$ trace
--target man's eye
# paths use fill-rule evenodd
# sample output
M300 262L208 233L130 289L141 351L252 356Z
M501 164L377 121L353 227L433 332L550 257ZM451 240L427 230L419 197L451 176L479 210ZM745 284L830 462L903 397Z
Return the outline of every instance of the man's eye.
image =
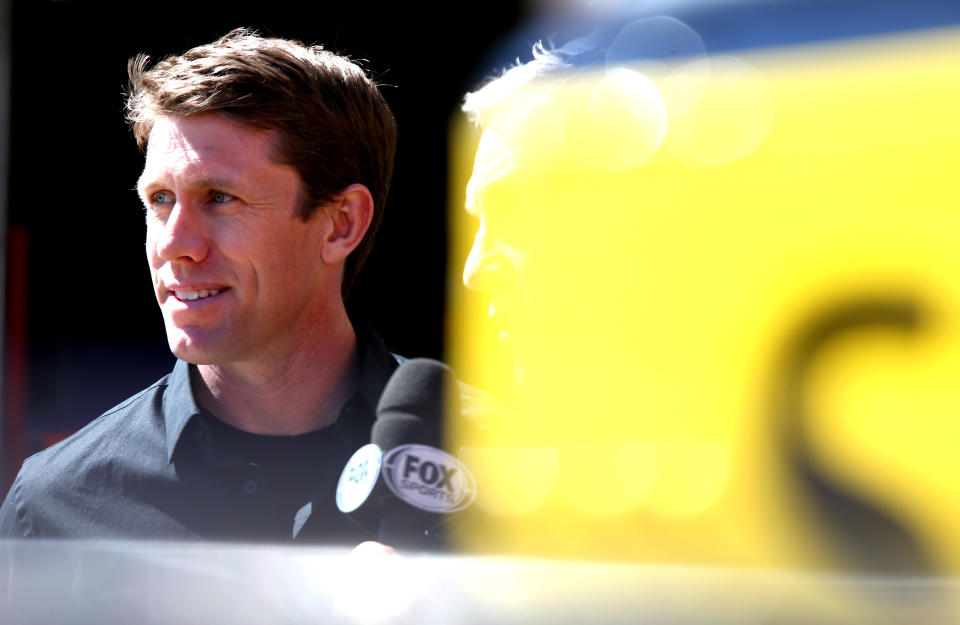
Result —
M235 197L227 193L221 192L213 192L211 198L214 203L224 203L229 202L235 199Z
M151 195L151 204L167 204L173 202L173 197L171 193L160 191L162 192L157 192Z

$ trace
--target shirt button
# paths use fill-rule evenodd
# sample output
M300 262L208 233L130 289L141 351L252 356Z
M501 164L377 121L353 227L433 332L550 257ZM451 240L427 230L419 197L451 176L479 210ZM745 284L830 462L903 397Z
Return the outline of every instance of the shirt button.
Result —
M256 493L258 489L258 483L253 480L247 480L243 485L243 492L248 495L252 495Z

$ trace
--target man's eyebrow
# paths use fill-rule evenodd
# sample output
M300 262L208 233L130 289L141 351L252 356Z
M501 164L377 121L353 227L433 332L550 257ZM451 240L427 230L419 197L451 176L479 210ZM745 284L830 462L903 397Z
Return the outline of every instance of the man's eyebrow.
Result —
M204 188L217 189L229 192L237 191L239 187L228 179L211 177L209 178L201 178L190 181L190 186L194 188ZM141 194L145 194L152 190L163 188L167 186L164 182L157 180L146 180L142 175L134 188Z
M144 195L148 189L157 185L153 182L148 183L142 174L138 179L133 189L140 195Z
M192 187L220 189L226 191L237 190L237 185L235 183L223 178L201 178L190 182Z

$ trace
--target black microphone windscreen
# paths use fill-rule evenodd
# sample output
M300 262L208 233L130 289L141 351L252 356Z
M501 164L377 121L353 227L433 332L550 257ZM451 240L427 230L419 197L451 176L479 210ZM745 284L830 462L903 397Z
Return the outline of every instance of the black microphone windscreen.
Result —
M414 443L440 447L443 418L446 411L457 398L455 377L447 365L433 359L419 358L405 361L396 370L386 385L377 407L377 418L372 431L372 442L376 444L385 452L399 445Z

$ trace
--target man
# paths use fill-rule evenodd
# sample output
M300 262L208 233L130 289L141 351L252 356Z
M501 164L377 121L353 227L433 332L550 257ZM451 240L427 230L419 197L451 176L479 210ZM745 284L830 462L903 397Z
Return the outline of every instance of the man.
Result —
M354 543L370 538L337 511L332 499L339 474L352 451L369 440L374 405L397 361L372 332L350 322L343 300L372 244L387 195L396 143L396 123L376 86L356 64L323 49L237 30L214 42L149 66L145 55L131 60L128 118L146 160L137 188L146 210L148 263L171 349L179 360L171 374L108 412L65 441L26 460L0 510L0 536L35 537L289 540Z
M591 391L623 388L606 370L607 358L622 355L626 364L634 364L628 330L649 302L625 286L645 279L633 225L649 211L638 192L647 173L643 166L655 155L664 140L666 121L664 102L656 85L631 67L611 67L609 72L595 69L596 58L605 58L599 41L583 37L551 51L536 45L533 60L512 68L465 97L463 111L479 132L472 173L466 187L465 211L479 223L462 275L466 287L489 294L488 323L514 362L509 385L520 386L521 399L535 393L557 398L556 388L574 389L586 386L583 370L570 362L597 363L586 368L597 373ZM585 392L582 409L590 411L597 399ZM555 400L568 410L571 393ZM538 397L535 410L543 409Z
M665 103L657 86L634 67L609 65L603 42L593 37L575 40L553 51L535 47L533 60L514 67L465 97L463 111L480 132L464 202L468 214L479 222L463 272L465 286L489 295L486 323L460 324L469 330L451 341L463 360L476 367L474 354L507 353L508 358L489 359L483 386L507 407L490 417L486 430L465 432L457 443L471 450L480 506L492 512L492 519L479 519L467 538L472 548L557 557L618 559L645 557L659 548L637 530L655 514L686 515L709 504L727 475L723 454L706 445L686 443L691 434L671 431L669 406L648 405L647 397L661 397L645 388L659 365L648 358L672 326L644 324L652 309L671 310L658 304L658 268L656 218L662 205L649 202L645 193L656 166L648 165L664 142L666 123ZM497 337L501 351L477 343L483 335ZM704 489L684 488L683 480L692 473ZM490 371L505 361L511 371Z

